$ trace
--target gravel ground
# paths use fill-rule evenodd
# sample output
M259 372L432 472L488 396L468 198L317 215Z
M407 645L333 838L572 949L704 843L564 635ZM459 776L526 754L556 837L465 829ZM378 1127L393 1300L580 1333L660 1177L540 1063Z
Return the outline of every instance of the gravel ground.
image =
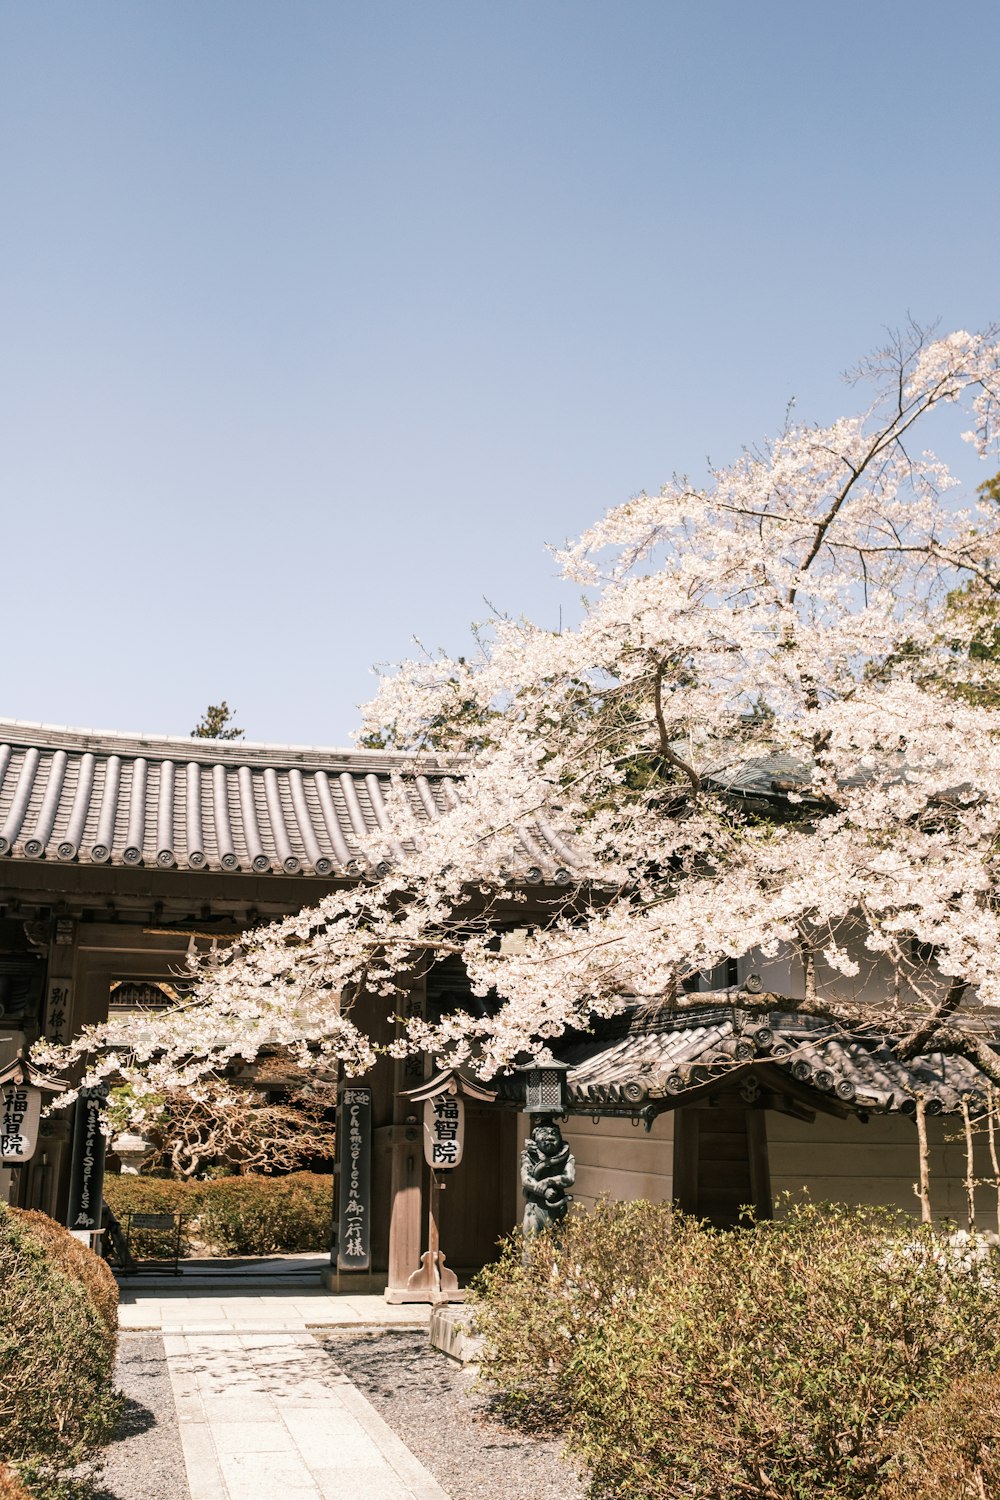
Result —
M453 1500L583 1500L584 1490L570 1465L561 1455L561 1442L527 1436L503 1426L489 1417L486 1399L474 1389L475 1371L461 1367L429 1346L426 1332L382 1331L363 1334L349 1332L322 1337L322 1345L390 1426L435 1477Z
M116 1381L126 1397L126 1406L113 1443L104 1452L104 1464L91 1500L189 1500L189 1496L172 1393L161 1336L149 1334L120 1335Z

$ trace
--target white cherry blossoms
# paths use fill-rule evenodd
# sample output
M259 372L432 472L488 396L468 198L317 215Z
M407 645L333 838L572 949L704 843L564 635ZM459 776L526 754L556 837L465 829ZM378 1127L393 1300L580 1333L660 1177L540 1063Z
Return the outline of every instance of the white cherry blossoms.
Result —
M387 827L363 849L373 878L342 887L310 909L252 934L213 964L201 963L192 1001L121 1031L121 1023L94 1028L71 1045L97 1071L178 1083L276 1044L307 1065L365 1072L381 1045L393 1054L416 1048L492 1075L571 1029L638 1000L652 1007L693 1004L683 980L739 955L790 956L782 1002L861 1024L880 1014L953 1031L968 1007L1000 1008L1000 645L990 654L1000 585L1000 510L989 498L961 497L945 463L924 448L920 430L938 407L958 407L956 425L986 459L996 451L1000 370L996 331L895 344L863 367L867 409L823 428L798 424L698 487L681 480L617 506L559 555L565 580L588 591L583 622L558 634L512 618L493 621L466 658L422 657L385 676L362 729L411 754L413 773L450 774L434 820L427 820L405 770L395 772ZM381 1016L404 1016L403 998L438 960L459 957L471 982L468 1004L363 1032L359 994L378 998Z

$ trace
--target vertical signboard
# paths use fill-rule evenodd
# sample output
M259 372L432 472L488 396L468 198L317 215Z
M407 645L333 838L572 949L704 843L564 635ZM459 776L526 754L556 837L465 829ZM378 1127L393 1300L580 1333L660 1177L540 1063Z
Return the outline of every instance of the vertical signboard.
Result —
M48 1042L61 1043L65 1041L68 1023L70 994L69 980L58 978L49 982L46 1007L45 1035Z
M425 1158L429 1165L437 1170L447 1170L458 1166L462 1158L464 1142L464 1103L458 1096L445 1093L424 1101L424 1136Z
M337 1266L339 1270L367 1271L370 1266L372 1092L369 1087L343 1087L339 1117L338 1140L340 1163L340 1182Z
M33 1157L37 1141L40 1114L41 1090L27 1081L18 1082L11 1079L0 1086L0 1164L10 1166L23 1164Z
M98 1230L101 1226L101 1209L105 1154L105 1140L101 1127L101 1114L109 1089L104 1084L80 1090L76 1103L71 1165L70 1186L67 1225L71 1230Z

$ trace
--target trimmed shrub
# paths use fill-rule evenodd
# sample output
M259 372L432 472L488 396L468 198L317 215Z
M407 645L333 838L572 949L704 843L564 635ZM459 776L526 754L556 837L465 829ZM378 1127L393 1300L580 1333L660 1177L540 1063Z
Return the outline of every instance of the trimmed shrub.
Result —
M506 1259L507 1283L488 1281L478 1320L487 1337L483 1374L498 1386L502 1405L521 1412L540 1400L549 1421L563 1425L573 1452L591 1469L591 1496L631 1500L876 1500L887 1477L894 1433L919 1403L934 1399L970 1370L1000 1368L1000 1333L993 1310L999 1268L996 1255L952 1254L938 1232L885 1212L796 1205L786 1218L734 1232L717 1231L642 1205L603 1205L585 1232L568 1220L561 1246L532 1243ZM616 1221L627 1206L633 1226L649 1225L647 1265L634 1258L614 1275L620 1240ZM591 1235L591 1261L602 1269L579 1274L566 1255L573 1235ZM523 1317L521 1359L511 1353L517 1335L502 1303ZM542 1304L535 1316L528 1311L532 1295Z
M916 1405L903 1419L894 1437L889 1476L877 1500L981 1500L985 1497L1000 1495L1000 1375L984 1371L955 1382L934 1398Z
M184 1180L149 1178L132 1174L106 1175L103 1188L104 1198L125 1229L128 1213L171 1213L185 1216L181 1228L181 1255L196 1253L191 1241L195 1226L194 1190L200 1185ZM129 1231L132 1249L137 1259L157 1259L173 1254L175 1234L156 1230L134 1229Z
M39 1211L13 1209L16 1221L64 1271L82 1284L99 1314L106 1329L112 1358L117 1353L119 1292L113 1273L103 1260L68 1232L66 1228Z
M250 1255L328 1250L332 1228L332 1186L330 1176L302 1172L280 1177L242 1175L201 1181L153 1178L131 1175L106 1177L103 1191L110 1206L123 1223L129 1212L166 1212L183 1214L182 1243L184 1254ZM157 1231L136 1231L132 1238L139 1256L163 1256L171 1247L171 1236Z
M681 1233L692 1242L692 1251L710 1246L693 1223L674 1218L669 1205L602 1200L589 1212L572 1210L558 1235L544 1234L525 1240L518 1233L503 1242L499 1260L483 1269L472 1284L470 1299L485 1346L483 1371L495 1389L494 1404L500 1414L515 1425L530 1430L554 1430L564 1425L574 1405L573 1382L568 1371L577 1349L601 1323L607 1310L622 1298L632 1301Z
M37 1496L60 1493L59 1473L86 1460L110 1438L121 1404L113 1386L114 1348L105 1317L98 1310L79 1274L68 1269L72 1253L64 1249L54 1253L46 1242L54 1239L0 1202L0 1368L5 1372L0 1388L0 1460L16 1470Z
M4 1465L0 1463L0 1500L33 1500L16 1475Z
M241 1176L211 1180L198 1185L198 1233L220 1253L251 1255L328 1249L332 1227L332 1191L330 1178L312 1173L298 1173L280 1178Z

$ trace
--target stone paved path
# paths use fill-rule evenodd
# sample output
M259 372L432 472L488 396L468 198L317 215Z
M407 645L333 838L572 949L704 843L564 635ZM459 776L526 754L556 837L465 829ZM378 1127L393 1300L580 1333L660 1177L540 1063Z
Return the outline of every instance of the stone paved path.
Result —
M445 1492L308 1333L255 1333L167 1335L164 1340L192 1500L363 1500L448 1500Z
M119 1322L122 1330L173 1333L237 1334L249 1332L293 1332L313 1328L351 1326L427 1326L430 1308L422 1304L388 1305L381 1296L351 1296L327 1292L318 1287L244 1289L214 1288L195 1290L135 1287L131 1284L121 1288Z
M445 1492L316 1341L310 1329L379 1325L410 1326L427 1322L428 1307L389 1307L380 1297L346 1297L308 1288L196 1292L123 1289L120 1319L122 1328L161 1330L178 1419L191 1500L449 1500Z

